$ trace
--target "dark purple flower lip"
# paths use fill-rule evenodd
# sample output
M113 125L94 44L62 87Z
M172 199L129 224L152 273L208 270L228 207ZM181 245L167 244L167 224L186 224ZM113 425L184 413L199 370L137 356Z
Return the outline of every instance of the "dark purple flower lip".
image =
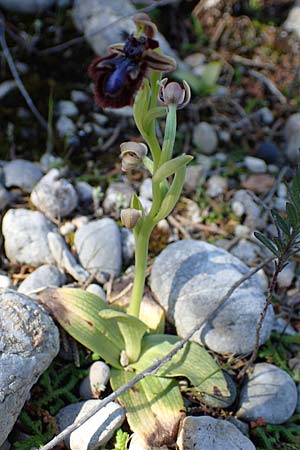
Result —
M145 76L148 68L158 71L165 72L175 70L176 66L176 62L171 58L160 53L156 50L159 46L158 42L150 36L143 36L137 37L131 34L124 44L116 44L110 47L110 56L96 58L90 65L88 70L89 76L95 81L95 94L96 100L100 107L105 108L105 107L118 108L133 104L134 95L140 87ZM147 21L147 26L148 34L153 37L153 29Z

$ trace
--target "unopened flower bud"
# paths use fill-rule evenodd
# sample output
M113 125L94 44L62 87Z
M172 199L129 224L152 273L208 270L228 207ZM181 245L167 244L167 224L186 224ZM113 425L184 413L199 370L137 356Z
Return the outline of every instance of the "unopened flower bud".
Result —
M186 106L189 102L191 97L191 93L190 88L187 82L183 79L183 88L178 82L172 82L168 83L168 79L164 78L161 82L161 84L158 99L159 103L164 106L167 106L172 104L177 106L177 109L181 109Z
M121 221L124 226L125 227L129 229L133 229L142 216L142 212L136 209L132 208L126 208L121 211Z
M143 157L147 155L148 150L146 144L140 143L130 141L122 143L120 147L121 149L122 166L122 170L126 172L138 166L142 161Z

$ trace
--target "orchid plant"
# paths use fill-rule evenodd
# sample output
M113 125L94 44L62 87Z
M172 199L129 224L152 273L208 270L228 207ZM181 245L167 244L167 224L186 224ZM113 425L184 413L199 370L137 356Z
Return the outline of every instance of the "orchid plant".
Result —
M128 172L142 162L151 174L153 199L151 210L147 214L136 194L132 197L131 207L122 211L121 218L123 225L133 230L135 239L135 275L130 303L127 311L110 306L99 297L82 290L66 288L51 290L45 301L59 323L76 339L111 365L111 386L114 391L153 363L156 359L165 356L181 338L173 335L158 334L148 319L140 314L145 282L149 238L155 225L171 213L181 194L185 177L186 167L193 157L183 154L176 157L172 156L176 133L176 122L177 110L187 105L191 96L189 85L184 81L182 86L165 78L161 80L163 72L174 70L177 65L173 59L161 53L158 42L154 38L156 27L145 13L135 16L136 34L129 36L125 43L111 46L109 56L95 59L88 70L95 83L95 96L99 106L116 108L133 103L133 114L136 125L145 143L135 142L126 142L121 145L122 171ZM174 443L180 422L185 413L180 389L174 378L179 376L187 378L195 388L195 395L201 396L202 400L212 405L228 404L230 394L224 374L209 353L202 346L189 341L157 374L146 377L133 388L123 394L120 398L126 409L128 421L133 431L137 432L147 444L157 447ZM165 121L164 138L161 146L156 131L156 122L159 118Z

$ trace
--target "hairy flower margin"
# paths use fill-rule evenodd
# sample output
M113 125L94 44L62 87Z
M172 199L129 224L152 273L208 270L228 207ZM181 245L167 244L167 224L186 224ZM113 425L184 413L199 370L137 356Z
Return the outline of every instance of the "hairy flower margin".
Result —
M176 69L176 61L172 58L165 55L159 52L159 42L153 38L156 31L156 27L151 21L147 14L142 13L135 15L134 20L137 29L135 34L130 35L124 44L115 44L109 47L110 55L96 58L90 65L88 71L90 77L94 80L95 84L94 92L97 103L101 107L119 108L125 106L132 105L134 100L134 95L140 87L148 69L160 72L169 72Z

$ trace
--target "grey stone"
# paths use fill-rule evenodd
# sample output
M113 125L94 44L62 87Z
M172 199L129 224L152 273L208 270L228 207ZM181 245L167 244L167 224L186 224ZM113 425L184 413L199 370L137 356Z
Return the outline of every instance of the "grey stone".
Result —
M110 369L108 365L101 361L96 361L90 366L88 376L83 379L80 385L79 392L82 399L86 400L94 398L98 399L101 395L101 394L105 389L110 377Z
M60 101L59 101L56 108L56 112L60 115L62 116L73 117L78 115L79 113L79 111L77 107L72 101L66 100L62 100Z
M255 450L254 444L233 424L227 421L204 416L199 417L189 416L184 419L178 436L177 443L179 450L251 450Z
M93 283L86 288L86 291L94 294L99 296L101 299L106 301L106 295L104 290L100 285Z
M285 126L284 131L286 142L285 151L286 155L290 162L295 163L300 162L300 154L299 150L300 146L300 113L295 113L290 116L287 121Z
M256 157L250 156L246 156L244 160L244 163L247 169L252 172L255 173L266 173L267 171L267 166L266 162L262 159Z
M242 421L233 416L229 416L227 420L231 423L242 432L245 436L249 437L249 427L248 423Z
M178 335L183 337L187 335L194 326L202 324L198 331L193 335L193 340L205 345L216 352L242 354L250 352L254 349L255 341L255 329L265 302L265 297L262 291L257 277L253 276L236 289L221 308L220 303L223 297L232 285L243 276L249 272L248 268L239 260L224 250L207 243L193 240L183 240L167 246L156 259L153 266L151 276L151 289L157 300L165 310L169 320L175 324ZM269 307L260 334L260 343L264 343L269 337L273 322L274 315L272 307ZM215 317L207 322L207 318L213 313Z
M5 288L3 289L12 288L13 286L12 281L9 277L9 276L1 274L0 277L0 288Z
M15 210L11 208L5 215L2 224L2 230L5 241L5 251L6 255L11 262L19 264L27 264L34 267L37 267L43 264L53 264L55 261L50 251L47 239L48 233L56 230L56 227L41 213L37 211L32 211L20 208Z
M281 334L282 333L286 334L287 335L296 335L297 333L293 327L281 317L276 317L273 325L272 331L275 331Z
M300 37L300 5L295 2L295 6L293 6L290 10L287 18L283 24L282 26L288 31L292 31L296 34L299 39Z
M210 155L216 152L218 143L218 139L217 134L213 127L209 123L205 122L201 122L194 127L192 141L194 145L206 155Z
M207 173L207 171L203 165L199 164L195 165L188 165L186 169L186 175L184 184L184 188L187 192L191 193L195 191L197 189L201 182L203 182Z
M58 169L52 169L38 182L31 194L31 202L51 220L60 219L58 218L64 217L71 213L77 206L78 202L78 196L72 184L65 179L60 177L60 173Z
M108 2L105 0L74 0L73 19L76 27L84 34L87 41L91 46L96 54L101 55L107 54L107 48L112 44L120 42L124 42L124 36L133 33L136 28L132 19L137 11L129 0L122 0L122 7L120 8L119 0L111 0ZM172 50L164 37L159 32L155 37L159 42L163 52L170 56L176 58L176 53ZM179 67L186 69L187 65L182 62L178 61ZM98 29L102 31L97 33Z
M99 220L93 221L83 226L76 231L75 236L75 247L82 266L92 274L94 274L96 279L101 283L105 282L110 275L118 276L120 273L122 264L121 243L121 238L119 229L113 219L105 218Z
M83 181L79 181L75 185L78 196L81 203L91 203L93 202L93 198L94 188L88 183Z
M115 217L119 218L121 209L129 208L131 199L134 192L133 188L129 185L124 183L119 182L115 182L110 184L106 192L105 198L103 204L103 208L106 214L110 214L115 216Z
M0 210L2 210L6 208L9 205L11 198L10 192L6 190L2 184L0 182Z
M277 283L280 288L287 288L291 287L291 285L296 273L296 265L294 261L289 261L285 267L283 269L278 275L277 279Z
M5 164L3 169L4 173L4 181L6 187L18 187L24 191L30 193L33 188L43 175L43 174L39 168L35 163L21 159L17 159L9 162Z
M56 128L59 135L61 139L68 137L74 134L76 130L76 127L73 121L69 117L65 116L60 116L56 123Z
M79 282L84 282L89 278L89 273L78 263L73 255L70 251L65 241L62 236L57 233L49 232L47 237L49 248L54 259L58 267L70 274L73 278Z
M300 384L298 384L297 387L297 392L298 396L296 408L296 411L299 415L300 411Z
M272 112L269 108L265 107L264 107L259 110L260 116L261 119L264 124L268 125L272 124L274 120L274 116Z
M52 320L45 311L26 296L11 290L0 289L0 409L0 445L4 442L11 430L28 396L32 386L46 369L57 354L59 349L59 336L58 331Z
M227 191L228 185L226 178L222 177L218 175L214 175L209 178L209 179L207 183L207 187L206 194L210 197L214 198L225 193Z
M30 296L30 293L37 290L41 288L52 287L57 287L62 286L65 282L65 276L56 266L52 265L42 265L37 269L30 274L20 285L18 289L18 292L26 294Z
M64 163L63 159L54 155L49 152L46 151L41 157L40 161L40 165L42 169L45 173L49 172L51 169L56 168L63 167Z
M293 380L286 372L274 365L266 363L259 363L254 365L253 372L249 375L247 380L241 391L240 398L240 406L237 413L237 417L247 421L255 421L262 417L265 422L272 424L280 424L286 422L293 414L295 410L297 402L297 389Z
M147 178L145 179L144 179L140 186L140 196L146 198L144 199L152 200L152 182L151 178Z
M236 191L232 199L231 205L233 210L235 213L239 212L246 215L245 222L244 220L244 225L248 226L251 229L262 229L266 226L266 221L263 217L261 209L254 201L250 194L246 190L242 189L237 191ZM242 205L244 209L242 213L241 205ZM235 203L238 202L238 205Z
M125 411L119 404L112 402L99 411L73 432L65 440L68 449L73 450L93 450L105 445L110 440L114 433L122 424L125 418ZM76 420L78 420L89 412L101 403L101 400L97 400L95 399L68 405L60 410L56 417L60 430L62 431Z
M253 266L258 263L262 256L262 249L259 245L249 241L245 239L241 239L236 246L233 247L230 252L232 254L238 258L246 264L246 265Z
M0 450L10 450L11 448L11 447L10 443L6 440L3 444L3 445L0 446Z
M59 230L62 236L69 236L74 232L76 228L74 224L72 222L68 221L61 226L60 226Z
M77 103L85 103L89 102L90 98L88 94L86 92L78 90L72 90L70 95L71 97L72 102Z
M134 235L132 231L124 227L123 226L120 230L121 234L122 248L122 259L126 267L127 266L133 261L135 250L135 244Z
M10 93L16 89L17 89L17 84L16 82L11 80L6 80L8 81L2 81L4 82L0 83L0 98L1 100L5 97ZM0 6L1 4L1 0L0 1ZM10 0L6 0L8 1Z
M240 238L248 238L250 235L251 230L245 225L241 225L239 224L235 226L234 232L235 236L239 237Z

